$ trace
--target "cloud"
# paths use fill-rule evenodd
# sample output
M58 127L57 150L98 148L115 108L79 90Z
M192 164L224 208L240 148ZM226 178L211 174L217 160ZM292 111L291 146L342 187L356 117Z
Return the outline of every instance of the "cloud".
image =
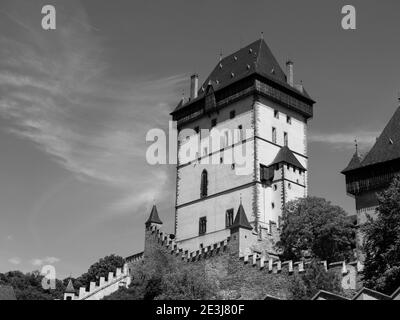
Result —
M167 181L167 167L149 167L145 160L146 144L145 137L148 130L157 126L166 126L169 118L170 106L176 100L176 89L184 79L184 75L173 75L149 78L131 77L122 79L109 73L110 59L101 39L97 36L92 28L82 28L82 24L91 25L82 7L67 15L60 16L54 36L46 37L43 31L32 27L30 33L21 33L18 39L11 37L0 37L0 116L7 120L8 126L2 129L21 138L31 141L79 179L89 179L115 189L122 196L109 205L109 209L119 212L129 212L133 209L165 194L161 192ZM14 12L11 18L29 24L29 19L18 17Z
M342 149L354 149L356 139L358 144L362 148L367 148L371 146L376 140L380 133L375 131L367 131L359 130L354 132L344 133L310 133L309 138L309 142L314 143L322 143L331 145L335 148Z
M14 265L18 265L23 261L18 257L13 257L9 259L8 258L8 262Z
M34 266L41 266L47 264L54 264L60 261L60 259L55 257L46 257L44 258L35 258L30 261L30 263Z

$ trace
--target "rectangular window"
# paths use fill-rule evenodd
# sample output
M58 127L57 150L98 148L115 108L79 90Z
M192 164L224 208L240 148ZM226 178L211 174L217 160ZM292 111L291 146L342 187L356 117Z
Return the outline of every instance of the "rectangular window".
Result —
M199 126L196 126L194 129L197 135L200 131L200 130Z
M203 152L204 157L205 156L208 155L208 148L206 147L204 147Z
M272 127L272 142L276 144L277 140L277 136L276 129L275 127Z
M284 146L288 146L288 133L286 132L284 132Z
M224 147L230 146L229 145L229 131L225 131Z
M234 209L230 209L226 211L226 227L228 228L233 225L234 219Z
M274 111L274 117L277 119L279 119L279 111L275 110Z
M289 116L287 116L287 123L290 124L292 123L291 117Z
M211 127L215 127L217 124L217 118L216 120L215 118L211 120Z
M202 235L206 233L206 229L207 221L206 217L201 217L199 220L199 235Z
M236 110L232 110L231 112L230 110L230 119L231 119L235 118L235 114L236 116L235 111Z

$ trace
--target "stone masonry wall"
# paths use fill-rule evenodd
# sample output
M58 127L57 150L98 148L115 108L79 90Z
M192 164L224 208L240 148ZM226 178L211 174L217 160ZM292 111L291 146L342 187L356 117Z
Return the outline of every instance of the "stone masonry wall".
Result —
M195 252L182 251L167 234L161 232L155 225L146 230L145 249L143 259L151 259L160 250L172 256L181 264L190 263L206 270L206 274L219 286L221 296L227 299L263 299L267 294L283 299L289 299L289 284L294 274L304 271L305 265L301 262L294 262L290 261L282 262L272 258L261 256L257 254L249 255L239 258L239 251L238 237L232 236L226 240L204 248ZM333 270L342 276L342 285L345 290L352 292L360 288L359 277L360 266L356 264L346 264L339 262L324 266ZM128 261L129 270L133 270L138 261Z

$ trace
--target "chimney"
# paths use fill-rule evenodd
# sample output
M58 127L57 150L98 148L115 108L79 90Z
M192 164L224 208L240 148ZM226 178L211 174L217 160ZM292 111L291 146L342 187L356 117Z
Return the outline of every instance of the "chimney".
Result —
M287 77L287 83L291 86L293 87L294 82L293 67L293 62L290 60L289 59L286 63Z
M198 94L198 74L193 74L191 77L190 94L190 99L192 100L197 98Z

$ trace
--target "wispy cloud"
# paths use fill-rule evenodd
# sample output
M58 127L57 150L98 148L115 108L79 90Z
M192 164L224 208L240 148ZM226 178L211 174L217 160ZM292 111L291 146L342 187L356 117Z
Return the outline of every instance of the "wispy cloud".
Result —
M362 148L369 148L376 140L380 133L376 131L369 131L357 130L357 131L345 133L310 133L309 138L309 142L314 143L322 143L330 145L338 149L350 149L354 148L356 139L358 144Z
M36 267L48 264L54 264L60 261L60 259L55 257L47 257L43 258L35 258L30 261L31 264Z
M9 259L8 258L8 262L11 264L15 265L19 265L22 261L19 257L13 257Z
M155 126L163 126L170 110L169 103L176 98L175 90L184 79L182 75L175 75L152 79L134 78L120 80L110 75L107 53L102 44L102 40L95 36L91 28L82 29L81 24L73 23L78 19L82 24L90 25L84 11L78 11L67 20L58 22L56 36L46 38L41 30L21 36L24 41L17 41L9 37L0 37L0 116L9 120L9 126L3 130L31 141L64 167L81 179L93 179L120 191L121 197L108 207L114 211L125 212L161 196L161 191L167 181L166 168L150 168L145 161L146 144L145 139L147 130ZM14 22L22 20L8 14ZM53 48L46 51L40 48Z

